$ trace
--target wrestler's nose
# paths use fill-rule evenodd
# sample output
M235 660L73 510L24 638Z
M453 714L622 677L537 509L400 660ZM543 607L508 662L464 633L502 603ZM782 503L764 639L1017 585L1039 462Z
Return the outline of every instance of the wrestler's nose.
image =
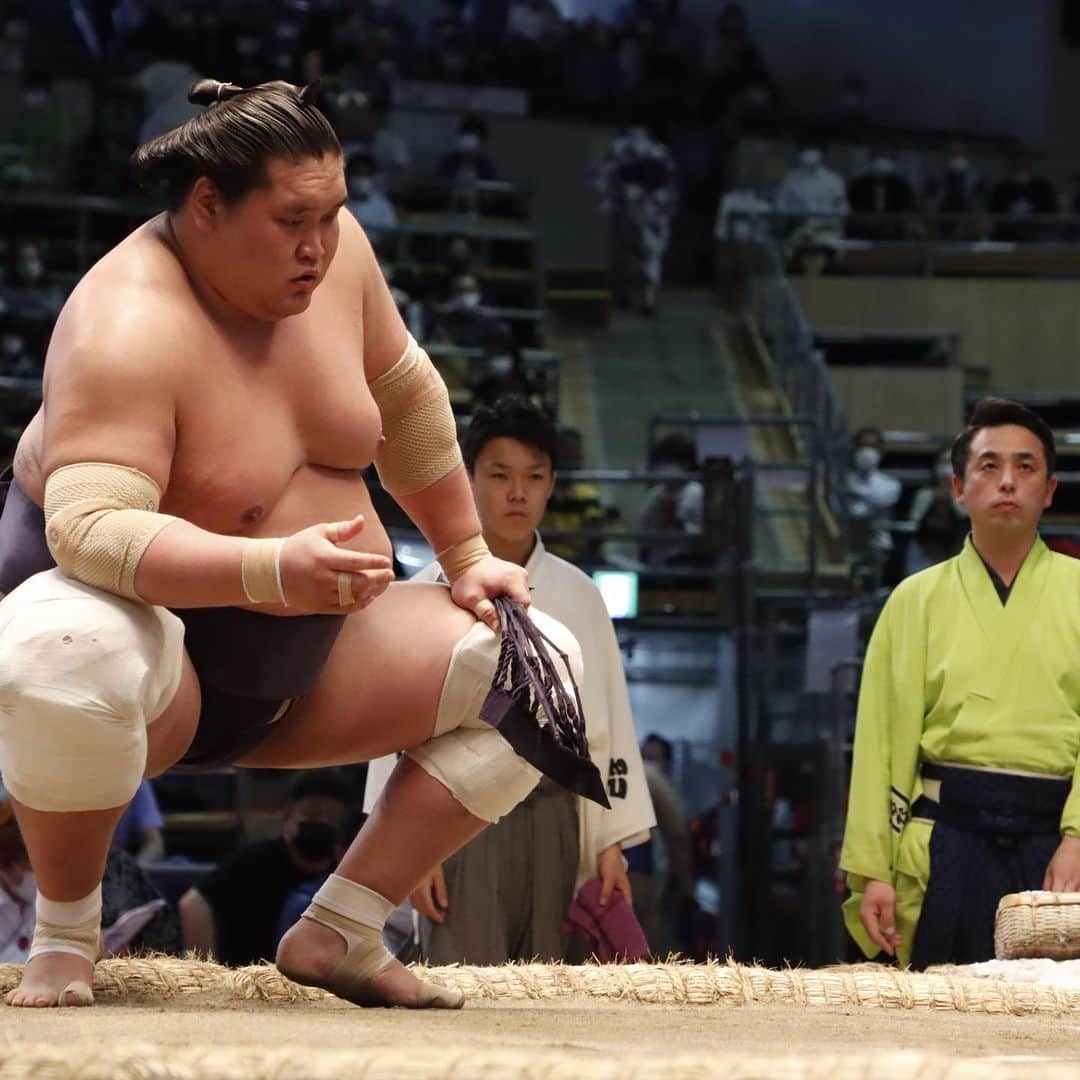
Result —
M318 233L314 233L309 236L305 237L298 250L298 258L304 262L318 262L325 252L325 247Z
M511 485L510 494L511 501L516 502L523 502L525 499L525 491L524 484L519 480L514 480Z

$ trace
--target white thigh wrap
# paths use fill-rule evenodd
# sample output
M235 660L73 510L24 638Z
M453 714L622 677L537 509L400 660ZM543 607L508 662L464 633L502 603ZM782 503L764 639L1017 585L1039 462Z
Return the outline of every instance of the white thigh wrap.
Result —
M167 609L129 600L71 579L55 568L32 576L0 601L0 774L15 799L39 811L81 811L111 808L129 803L142 778L147 755L147 725L158 718L175 697L182 673L184 624Z
M433 738L406 753L427 772L442 783L471 814L493 824L525 798L540 780L542 774L515 752L495 729L479 718L480 710L494 679L501 645L500 638L483 623L477 622L454 648L439 704ZM581 685L583 670L580 646L567 627L532 606L528 611L535 624L569 657L575 680Z

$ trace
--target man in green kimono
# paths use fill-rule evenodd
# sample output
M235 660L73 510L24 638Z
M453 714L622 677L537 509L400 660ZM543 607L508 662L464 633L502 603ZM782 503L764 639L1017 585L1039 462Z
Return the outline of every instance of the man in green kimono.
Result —
M1080 787L1074 781L1080 747L1080 562L1050 551L1038 535L1039 520L1056 492L1054 439L1048 426L1030 410L1009 401L985 399L952 447L953 491L970 516L971 532L960 555L908 578L890 596L870 640L860 691L848 816L841 860L852 895L844 905L847 928L868 957L882 950L919 969L937 963L971 963L993 957L993 919L1001 895L1031 888L1080 892Z

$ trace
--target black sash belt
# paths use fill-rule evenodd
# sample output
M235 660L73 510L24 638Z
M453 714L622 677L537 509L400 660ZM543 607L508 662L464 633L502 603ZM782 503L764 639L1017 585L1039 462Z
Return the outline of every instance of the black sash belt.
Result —
M1004 894L1041 888L1047 864L1059 844L1060 817L1071 788L1070 778L1029 777L954 766L925 763L922 768L923 778L940 781L939 801L920 796L912 807L912 816L926 818L935 823L930 842L930 875L912 951L912 968L921 969L934 964L965 964L993 958L993 924L998 903Z

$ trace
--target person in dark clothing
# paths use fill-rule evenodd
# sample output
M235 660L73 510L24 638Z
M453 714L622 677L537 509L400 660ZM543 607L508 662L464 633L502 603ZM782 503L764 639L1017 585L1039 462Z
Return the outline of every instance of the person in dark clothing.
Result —
M908 233L909 221L900 215L913 214L917 208L915 194L911 184L899 169L893 155L885 148L875 151L871 168L853 179L848 185L848 201L851 213L848 225L849 235L873 240L902 240ZM884 218L879 215L896 215L891 218Z
M304 882L331 870L340 852L339 828L350 802L349 787L337 770L313 770L300 773L293 783L284 815L282 837L253 842L227 858L201 886L187 890L179 905L185 947L210 954L227 966L240 966L274 958L278 940L279 921L287 897Z
M991 215L1010 219L996 223L993 232L994 239L1013 241L1035 241L1051 238L1055 230L1054 223L1028 221L1033 215L1052 215L1059 212L1060 206L1057 192L1049 181L1034 172L1035 162L1029 157L1018 157L1014 162L1010 176L999 181L992 190L988 208Z

